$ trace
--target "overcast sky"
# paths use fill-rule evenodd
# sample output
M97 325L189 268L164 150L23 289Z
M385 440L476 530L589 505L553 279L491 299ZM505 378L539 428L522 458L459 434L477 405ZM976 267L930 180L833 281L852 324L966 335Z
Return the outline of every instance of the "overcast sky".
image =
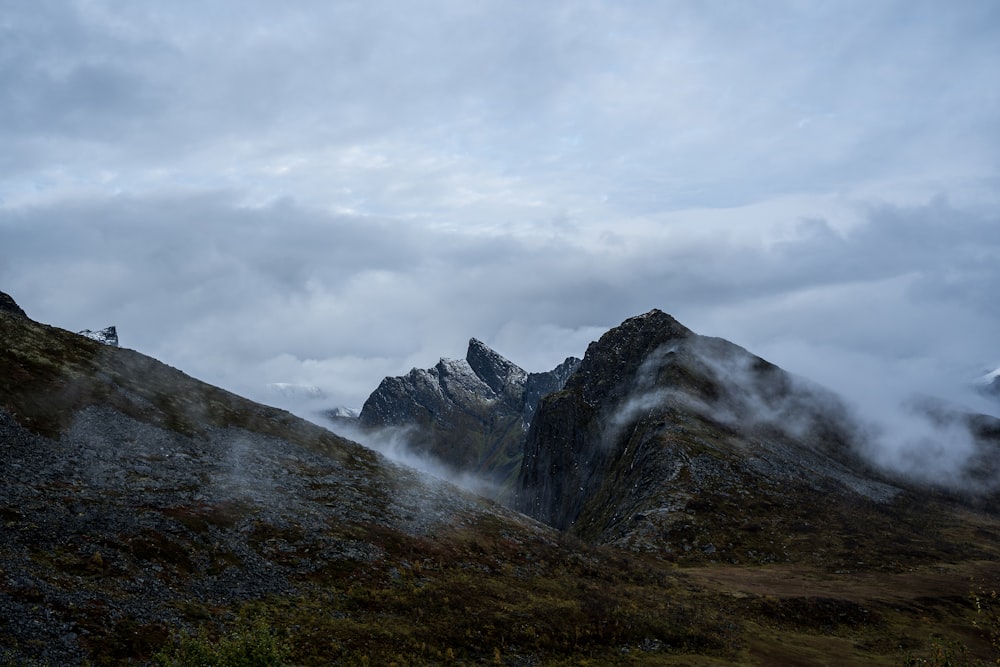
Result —
M382 377L464 354L468 337L476 336L528 370L547 370L629 316L658 307L700 333L721 336L800 374L864 398L887 387L955 394L962 384L1000 363L1000 5L996 0L726 1L454 0L273 1L0 0L0 286L36 319L72 330L117 325L121 342L201 378L273 404L267 383L318 385L331 405L359 406Z

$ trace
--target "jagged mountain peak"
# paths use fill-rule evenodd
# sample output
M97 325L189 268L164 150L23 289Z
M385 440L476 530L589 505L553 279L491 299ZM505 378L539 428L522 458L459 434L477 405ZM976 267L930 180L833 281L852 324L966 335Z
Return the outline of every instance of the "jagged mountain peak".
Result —
M467 360L457 359L441 358L436 366L430 371L432 382L436 381L444 395L456 398L460 395L464 396L466 400L481 400L491 402L499 395L475 370Z
M543 395L561 389L580 361L571 357L551 371L529 374L478 339L472 338L469 342L466 358L459 360L443 358L431 369L413 369L404 376L385 378L365 402L359 418L361 428L407 427L409 447L414 451L431 456L445 465L478 474L502 484L512 484L520 465L524 438L538 402Z
M472 338L469 342L466 360L477 376L491 388L495 394L516 393L522 390L528 374L521 368L498 353L476 338Z
M0 291L0 312L6 312L27 318L25 311L19 306L11 296L4 292Z

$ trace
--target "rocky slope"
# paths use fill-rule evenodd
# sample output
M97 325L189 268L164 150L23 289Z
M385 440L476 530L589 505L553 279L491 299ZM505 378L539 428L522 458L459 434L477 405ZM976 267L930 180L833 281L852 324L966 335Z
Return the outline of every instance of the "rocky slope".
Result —
M540 520L592 541L667 554L681 561L770 562L805 559L821 564L850 559L852 546L866 537L856 524L862 516L867 530L876 525L895 531L904 540L920 540L920 523L899 522L900 512L915 520L920 516L914 499L934 494L874 470L858 455L864 435L837 396L790 374L727 341L696 335L668 315L656 310L624 322L593 344L563 390L543 399L528 434L513 506ZM980 423L982 450L968 474L1000 477L996 464L1000 430ZM894 557L870 552L866 557Z
M540 397L560 388L579 363L577 359L569 358L552 371L541 373L528 373L473 337L464 360L443 359L432 369L414 369L406 376L385 378L364 404L358 422L365 429L405 428L408 445L416 452L430 455L453 469L478 475L500 484L510 484L520 468L525 435Z
M362 570L377 572L411 542L490 520L519 542L550 541L547 532L527 519L385 460L377 454L281 410L260 405L198 381L137 352L107 346L86 337L31 321L16 307L0 311L0 535L0 663L23 664L36 657L50 664L79 664L87 655L100 657L98 664L114 664L145 655L169 638L169 627L180 627L211 609L228 609L273 595L302 595L317 580Z

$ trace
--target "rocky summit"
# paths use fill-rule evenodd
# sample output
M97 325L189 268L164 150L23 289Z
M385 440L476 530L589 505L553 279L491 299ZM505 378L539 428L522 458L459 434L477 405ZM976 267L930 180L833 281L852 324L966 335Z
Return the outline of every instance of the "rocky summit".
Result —
M470 341L465 360L441 359L435 367L428 369L413 369L406 376L385 378L364 404L359 417L360 426L368 429L405 428L408 446L416 452L429 455L453 469L473 473L503 485L511 485L520 469L525 435L541 396L559 389L580 363L578 359L569 358L553 370L541 373L528 373L473 337Z
M520 456L514 501L544 523L402 466L309 422L201 382L148 357L33 321L4 298L0 326L0 665L508 665L821 665L984 664L1000 659L1000 522L994 500L917 486L866 468L836 397L725 341L698 336L658 310L627 321L551 374L528 374L474 340L466 359L386 381L368 419L405 426L407 414L453 436L478 424L478 447L502 430L483 429L491 423L529 430L509 456ZM994 475L986 449L973 465L984 476ZM977 420L983 440L997 437L993 422Z

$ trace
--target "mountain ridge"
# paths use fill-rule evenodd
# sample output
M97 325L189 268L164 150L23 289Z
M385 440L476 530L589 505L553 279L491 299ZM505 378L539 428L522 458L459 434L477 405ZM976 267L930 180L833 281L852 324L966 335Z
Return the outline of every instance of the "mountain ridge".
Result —
M576 368L579 360L569 357L553 370L541 373L529 373L490 348L480 340L471 338L464 360L442 358L432 369L412 369L406 376L386 377L364 403L357 422L362 428L371 430L405 428L408 445L416 453L430 456L453 469L476 474L493 483L509 486L520 467L523 439L538 402L544 394L561 386Z

